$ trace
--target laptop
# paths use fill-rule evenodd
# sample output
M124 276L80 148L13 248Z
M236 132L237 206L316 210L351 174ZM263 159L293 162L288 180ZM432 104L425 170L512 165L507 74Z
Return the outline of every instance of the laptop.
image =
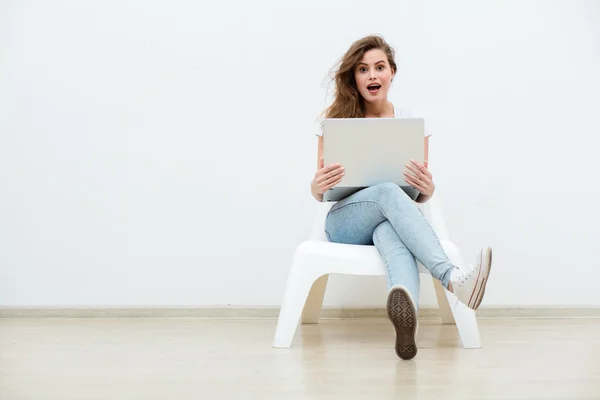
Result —
M396 183L414 200L420 193L406 182L404 176L405 166L413 159L423 163L425 147L424 142L424 118L335 118L323 120L323 152L324 164L340 163L345 169L345 175L337 185L326 192L323 197L323 201L338 201L365 188L381 183L388 182Z

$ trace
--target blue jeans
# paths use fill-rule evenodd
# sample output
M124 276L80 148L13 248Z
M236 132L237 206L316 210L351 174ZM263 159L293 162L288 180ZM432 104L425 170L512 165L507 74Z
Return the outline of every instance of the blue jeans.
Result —
M325 233L330 242L360 245L375 245L387 267L387 277L388 289L397 283L407 287L417 306L419 297L419 275L417 260L447 289L453 267L444 251L435 233L416 204L398 185L391 183L383 183L359 191L336 203L329 212L326 219Z

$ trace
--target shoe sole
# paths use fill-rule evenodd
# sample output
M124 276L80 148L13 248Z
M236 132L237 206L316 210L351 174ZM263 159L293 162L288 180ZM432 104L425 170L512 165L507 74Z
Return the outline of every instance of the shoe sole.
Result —
M481 279L481 283L479 284L478 293L475 304L473 308L474 310L478 309L481 303L485 293L485 290L491 269L492 261L492 249L487 247L486 251L486 255L485 260L483 265L486 269Z
M417 318L415 310L411 300L408 295L403 289L398 288L392 290L388 296L387 309L387 314L395 329L396 335L395 349L396 353L401 359L408 360L414 358L417 353L417 348L415 340L415 336L417 323Z

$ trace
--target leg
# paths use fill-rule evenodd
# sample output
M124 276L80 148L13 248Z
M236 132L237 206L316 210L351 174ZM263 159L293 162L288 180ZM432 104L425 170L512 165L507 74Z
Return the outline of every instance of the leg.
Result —
M463 347L467 349L480 348L482 347L481 342L475 310L472 309L462 302L456 301L456 302L452 311ZM452 296L452 294L447 291L446 296Z
M304 308L310 290L314 283L320 279L319 272L311 268L310 254L307 255L302 244L296 250L288 278L277 323L273 347L280 348L288 348L290 347Z
M273 345L276 348L289 348L291 344L301 317L302 310L309 292L310 288L314 281L313 277L298 271L292 271L287 283L277 323Z
M390 289L386 306L389 319L394 326L396 333L395 351L398 356L403 359L410 359L416 356L417 350L415 338L418 325L417 310L417 301L413 300L413 294L418 300L419 286L419 273L415 258L405 245L392 225L380 211L380 207L368 198L370 190L366 189L348 197L344 203L337 203L328 214L326 222L326 236L331 241L350 244L375 245L387 266L388 285Z
M328 279L328 275L324 275L315 281L309 293L302 315L302 324L317 324L319 321L323 301Z
M399 284L406 287L416 305L418 305L420 285L420 277L416 259L401 240L389 221L385 221L377 226L373 234L373 241L379 252L386 264L388 273L387 276L388 290L394 286Z
M373 241L369 236L381 222L388 220L401 241L405 246L430 272L432 276L441 282L446 289L450 280L450 276L454 267L450 262L433 230L417 206L400 187L392 183L385 183L364 189L335 204L329 212L326 222L326 230L332 241L343 241L349 238L366 242L357 244L368 244Z
M396 333L395 351L398 356L406 360L414 358L418 352L415 338L418 325L417 309L419 290L419 271L415 258L400 239L390 222L386 220L375 229L373 236L374 243L385 262L387 267L388 286L389 290L386 306L388 317L394 326Z
M481 342L476 315L474 310L470 308L463 302L457 300L454 294L448 292L444 292L446 298L452 311L453 318L456 322L456 325L464 348L481 348ZM457 246L451 243L447 242L444 246L451 261L456 264L462 263L460 251Z
M443 324L451 324L456 323L446 294L446 290L442 286L440 282L434 279L433 278L433 282L437 300L438 302L440 312L440 316Z
M373 241L369 236L380 222L388 220L400 239L407 248L443 287L456 294L459 299L473 309L477 309L483 297L491 265L491 248L483 249L474 262L463 268L453 264L444 251L437 236L421 211L402 189L393 183L385 183L364 189L335 204L331 209L326 220L326 233L330 240L343 242L347 240L354 241L358 244L369 244Z

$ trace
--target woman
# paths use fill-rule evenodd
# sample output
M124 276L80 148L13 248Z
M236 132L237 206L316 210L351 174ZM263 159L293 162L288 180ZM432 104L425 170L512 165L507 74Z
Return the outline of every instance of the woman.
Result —
M375 245L387 267L387 281L388 285L387 314L396 331L395 349L398 356L403 359L412 359L417 353L415 338L418 325L417 307L419 295L419 273L416 259L420 261L442 285L472 309L477 309L481 303L491 266L492 252L490 248L482 249L476 259L469 266L456 266L451 264L434 232L414 202L424 203L432 197L435 191L432 175L427 168L427 160L423 165L414 160L404 171L407 182L419 192L413 199L397 185L390 183L379 184L362 190L336 203L327 215L326 224L326 235L329 241L348 244ZM392 48L379 36L369 36L354 42L342 59L335 76L336 87L334 100L324 113L326 118L405 118L411 116L406 110L398 109L388 100L388 92L397 69ZM319 133L318 144L318 168L311 185L311 192L317 201L323 201L323 193L338 184L344 175L344 167L338 164L324 166L322 157L323 151L323 137Z

